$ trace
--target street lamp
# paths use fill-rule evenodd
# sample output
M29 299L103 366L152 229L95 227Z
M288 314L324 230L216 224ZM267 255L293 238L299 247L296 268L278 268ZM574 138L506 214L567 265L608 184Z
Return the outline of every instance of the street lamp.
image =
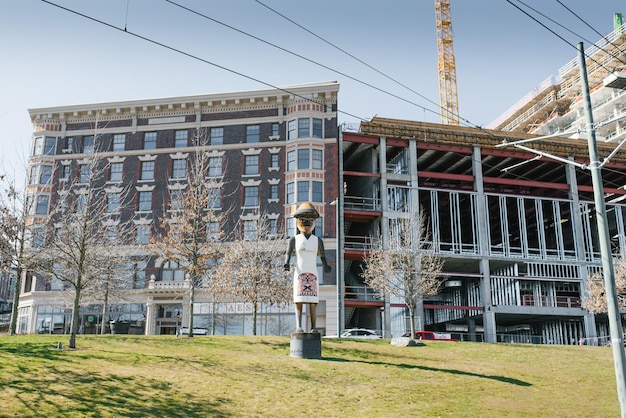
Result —
M340 206L339 198L337 198L330 203L331 206L336 206L335 210L336 230L336 264L335 268L336 274L336 283L337 305L337 337L340 337L343 326L343 300L342 291L343 281L341 271L342 273L342 255L341 250L342 234L340 218L339 212Z

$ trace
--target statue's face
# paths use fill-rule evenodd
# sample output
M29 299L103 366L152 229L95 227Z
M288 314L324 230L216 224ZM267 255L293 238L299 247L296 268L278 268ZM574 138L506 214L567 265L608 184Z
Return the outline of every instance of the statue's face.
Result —
M300 216L297 220L297 224L298 230L302 233L307 234L311 234L315 227L315 222L316 224L315 218L301 217Z

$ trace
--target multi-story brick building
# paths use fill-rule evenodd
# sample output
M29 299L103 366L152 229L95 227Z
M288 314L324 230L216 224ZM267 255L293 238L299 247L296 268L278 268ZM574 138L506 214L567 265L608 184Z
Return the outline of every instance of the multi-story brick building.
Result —
M338 164L337 83L329 82L265 90L55 107L29 110L34 130L29 166L28 194L35 204L31 218L34 225L47 222L61 184L71 178L80 178L89 158L94 155L107 164L100 183L112 197L122 186L131 190L130 208L121 211L121 217L135 223L137 232L132 245L146 244L158 219L165 215L169 193L185 181L187 161L198 149L209 153L211 162L207 176L217 179L222 192L211 206L228 217L222 228L231 230L252 216L264 213L288 236L295 234L295 224L289 215L304 201L311 201L321 215L315 233L326 238L327 258L334 263L336 208L328 204L338 196ZM180 291L184 281L184 268L153 257L148 257L136 262L133 289L128 292L130 302L112 306L110 313L103 318L98 306L84 306L81 315L81 332L96 332L101 323L128 321L132 332L151 334L171 334L176 332L188 317L187 304ZM26 275L21 291L18 333L64 332L69 328L70 313L57 296L64 286L34 270ZM220 306L217 310L221 318L219 333L238 334L250 333L249 305L234 302ZM326 274L321 284L321 301L317 311L321 332L336 332L335 274ZM261 310L259 333L282 334L292 331L293 309L268 307ZM215 310L200 294L195 301L194 326L206 327ZM199 149L196 138L205 138ZM120 201L112 198L110 205Z

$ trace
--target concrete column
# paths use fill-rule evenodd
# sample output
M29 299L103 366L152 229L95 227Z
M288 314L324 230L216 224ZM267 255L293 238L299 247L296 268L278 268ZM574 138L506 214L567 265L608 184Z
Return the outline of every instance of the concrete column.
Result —
M487 221L488 217L484 192L482 166L482 160L480 147L474 146L472 156L472 165L474 177L474 189L476 193L476 202L477 206L476 210L478 225L478 233L481 257L480 262L480 271L482 275L481 284L481 297L484 309L483 314L484 340L487 342L496 342L496 320L491 299L490 272L489 253L489 237Z
M573 222L575 244L579 270L581 291L581 298L586 297L586 285L588 278L588 271L586 267L585 256L585 243L584 243L582 218L580 210L580 202L578 192L578 186L576 176L576 167L572 164L565 164L567 182L569 187L569 196L571 200L572 210L572 217L571 221ZM594 314L585 310L583 318L584 333L586 338L593 338L597 337L595 318Z

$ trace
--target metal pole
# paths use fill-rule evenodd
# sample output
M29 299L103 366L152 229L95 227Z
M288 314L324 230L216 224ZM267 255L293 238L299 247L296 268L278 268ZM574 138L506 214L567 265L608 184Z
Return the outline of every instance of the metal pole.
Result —
M610 244L610 240L603 189L603 185L599 162L588 82L583 43L578 44L581 79L583 95L585 100L585 109L590 159L589 169L591 173L594 195L598 233L607 301L609 324L618 394L622 417L626 417L626 383L625 379L626 373L624 366L626 362L626 356L624 351L622 331Z
M336 229L336 263L335 268L336 272L336 286L337 308L337 337L340 337L343 326L343 310L342 281L341 272L342 274L341 243L341 237L340 206L340 199L339 197L329 204L335 207Z

